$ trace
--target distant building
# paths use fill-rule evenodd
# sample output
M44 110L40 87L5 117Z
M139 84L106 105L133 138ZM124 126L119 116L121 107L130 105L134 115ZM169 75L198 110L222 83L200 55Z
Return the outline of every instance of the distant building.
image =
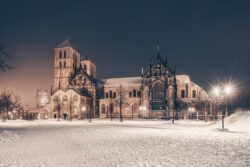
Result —
M50 118L79 119L88 118L89 116L93 117L108 118L112 117L119 118L121 113L124 118L147 118L178 117L183 117L184 113L183 114L179 108L179 101L192 104L194 102L199 100L201 94L206 94L204 90L199 86L191 81L189 76L185 75L176 75L176 69L170 67L167 61L167 56L164 61L160 55L159 49L155 61L150 61L148 67L144 69L142 68L141 76L136 77L114 78L109 78L101 80L96 80L96 65L85 54L85 57L81 59L79 54L74 48L67 38L62 44L55 48L54 65L54 85L51 89L50 108Z
M47 90L45 89L37 89L36 96L36 106L40 108L40 107L44 107L45 105L49 103L49 95Z

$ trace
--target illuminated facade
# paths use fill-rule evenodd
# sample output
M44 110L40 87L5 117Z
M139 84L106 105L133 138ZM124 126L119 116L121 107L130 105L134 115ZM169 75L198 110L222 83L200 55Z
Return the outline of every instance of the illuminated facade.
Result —
M86 56L81 59L79 54L70 43L68 39L67 39L55 49L54 66L54 85L51 89L50 110L50 117L53 118L76 119L82 119L90 117L110 118L111 117L116 118L120 117L120 113L124 118L155 118L172 117L174 116L179 117L181 113L179 110L177 113L179 101L188 102L197 101L200 95L204 90L190 80L189 76L185 75L176 75L176 69L169 66L167 59L163 60L160 55L159 49L155 61L150 61L147 68L142 68L141 76L137 77L117 78L109 78L101 80L96 80L96 65Z

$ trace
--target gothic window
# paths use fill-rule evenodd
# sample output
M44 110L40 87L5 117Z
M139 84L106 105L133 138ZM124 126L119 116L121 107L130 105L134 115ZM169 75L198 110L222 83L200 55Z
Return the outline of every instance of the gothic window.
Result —
M195 98L196 98L196 91L194 89L192 92L192 97Z
M59 65L60 68L62 68L62 62L60 62Z
M160 83L157 83L153 86L152 91L152 110L164 110L166 109L165 100L165 90L164 85Z
M132 92L129 92L129 97L132 97Z
M63 101L68 101L68 96L64 95L63 97Z
M104 105L103 103L101 108L103 108L101 110L103 115L104 113L105 115L105 103Z
M181 93L181 98L185 98L185 90L182 90Z
M112 91L110 89L109 93L109 97L112 98Z
M60 60L62 57L62 52L60 50L59 55Z
M58 96L54 96L53 100L54 102L58 102Z
M66 58L66 51L64 51L64 58Z
M141 92L139 90L137 93L137 97L141 97Z
M116 92L113 93L113 98L116 98Z
M108 93L106 91L106 98L108 98Z
M136 97L136 90L133 90L133 97Z
M78 101L78 96L76 95L73 96L73 101Z
M64 62L64 68L66 68L66 62Z

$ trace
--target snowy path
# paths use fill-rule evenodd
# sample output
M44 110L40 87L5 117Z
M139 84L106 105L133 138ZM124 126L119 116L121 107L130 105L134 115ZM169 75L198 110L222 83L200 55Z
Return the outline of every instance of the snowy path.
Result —
M18 166L33 167L80 166L138 166L227 166L250 166L250 133L230 132L220 132L212 125L203 124L200 128L194 124L189 125L183 124L172 125L163 121L129 121L121 123L117 122L101 121L96 121L92 123L77 123L71 126L62 124L54 125L48 124L18 127L14 127L0 126L0 157L0 166Z

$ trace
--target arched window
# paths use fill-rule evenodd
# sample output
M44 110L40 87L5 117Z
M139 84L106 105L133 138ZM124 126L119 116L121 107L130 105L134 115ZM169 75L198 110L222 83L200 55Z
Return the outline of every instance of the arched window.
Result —
M64 68L66 68L66 62L64 62Z
M73 101L78 101L78 96L76 95L73 96Z
M62 68L62 62L60 62L59 65L60 68Z
M64 58L66 58L66 51L64 51Z
M196 98L196 91L194 89L192 92L192 97L195 98Z
M133 97L136 97L136 90L133 90Z
M54 102L58 102L58 96L54 96L53 99Z
M164 85L160 83L157 83L153 86L152 91L152 110L164 110L166 109L165 98L165 89Z
M102 104L101 108L102 114L105 114L105 104Z
M62 57L62 52L60 50L59 55L60 60Z
M63 96L63 101L68 101L68 96L66 95Z
M116 98L116 92L113 93L113 98Z
M129 92L129 97L132 97L132 92Z
M137 93L137 97L141 97L141 92L139 90Z
M112 91L110 89L109 93L109 97L112 98Z
M181 90L181 98L185 98L185 90Z
M108 98L108 92L106 92L106 98Z

